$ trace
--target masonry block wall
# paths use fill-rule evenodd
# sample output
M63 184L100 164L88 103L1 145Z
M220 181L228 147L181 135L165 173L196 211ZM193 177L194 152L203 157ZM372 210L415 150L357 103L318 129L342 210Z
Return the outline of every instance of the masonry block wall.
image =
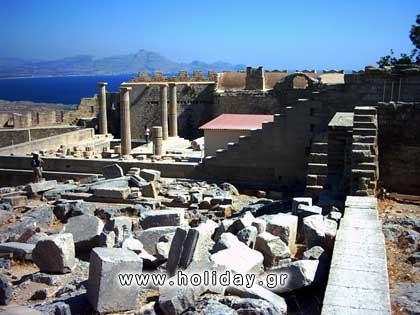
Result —
M265 75L263 67L256 68L256 69L251 67L247 67L246 84L245 89L248 90L264 90L265 88Z
M264 123L262 129L251 130L251 135L239 138L239 142L228 146L228 150L219 150L215 157L207 158L201 167L201 171L204 177L238 181L246 181L258 179L258 183L265 183L287 188L303 191L305 186L308 149L311 136L310 124L301 121L310 121L310 114L309 107L304 104L297 103L294 107L287 107L282 114L275 115L274 122Z
M388 190L404 194L420 195L420 170L419 166L420 156L420 103L380 103L377 108L378 112L378 128L379 162L380 184Z
M54 127L50 126L50 127L25 128L11 129L0 129L0 147L2 147L19 144L19 143L36 140L49 137L76 130L78 128L75 126L70 126L66 127L58 126Z

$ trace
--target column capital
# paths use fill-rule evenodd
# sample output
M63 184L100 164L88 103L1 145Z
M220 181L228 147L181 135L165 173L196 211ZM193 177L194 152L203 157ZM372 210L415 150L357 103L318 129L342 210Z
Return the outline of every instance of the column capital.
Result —
M168 84L166 83L161 83L159 84L158 84L161 88L164 87L168 87Z
M169 84L170 87L174 87L179 84L175 82L172 82L170 83Z
M121 86L119 87L120 91L124 92L132 90L132 87L130 86Z
M106 82L97 82L97 85L100 86L105 86L109 84Z

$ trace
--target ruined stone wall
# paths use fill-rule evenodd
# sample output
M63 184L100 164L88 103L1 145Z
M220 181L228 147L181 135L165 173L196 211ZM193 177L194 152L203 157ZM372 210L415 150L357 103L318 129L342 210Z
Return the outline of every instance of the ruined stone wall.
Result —
M33 151L48 150L55 150L64 144L69 146L74 145L78 145L84 142L94 139L94 130L90 128L82 129L59 134L54 136L50 136L46 138L43 138L29 142L25 142L11 146L7 146L0 149L0 155L7 155L11 154L23 156L29 154Z
M393 103L382 103L378 105L378 123L379 127L378 134L379 156L379 174L380 184L388 190L404 194L420 195L420 170L419 166L420 156L420 103L397 104Z
M264 90L265 88L265 75L263 67L256 68L256 69L249 67L247 67L246 79L245 88L247 90Z
M61 127L63 126L55 127L50 127L45 128L41 127L36 128L14 129L0 129L0 147L18 144L23 142L36 140L38 139L45 138L57 135L75 130L77 127L73 126Z
M98 116L99 112L99 103L97 95L90 97L82 98L79 105L75 111L69 111L63 113L63 119L62 123L67 124L74 124L78 119L83 118L93 118Z
M76 124L79 119L94 118L98 116L99 112L99 104L96 94L94 97L86 98L82 98L79 104L75 110L49 109L48 106L43 105L41 110L35 107L27 107L23 109L18 106L14 110L10 110L0 113L0 128L21 128L40 127L60 125Z

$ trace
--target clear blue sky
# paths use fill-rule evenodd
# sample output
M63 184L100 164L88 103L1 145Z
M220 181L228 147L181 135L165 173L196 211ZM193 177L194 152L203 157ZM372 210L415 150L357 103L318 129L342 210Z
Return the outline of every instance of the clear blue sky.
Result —
M356 69L375 62L393 47L396 53L409 52L413 48L408 37L409 30L420 10L420 0L306 0L301 1L279 0L189 0L126 0L122 1L112 0L0 0L0 19L2 26L0 30L0 57L11 57L49 59L84 54L99 57L137 52L140 48L155 51L173 60L187 62L198 60L209 62L220 60L255 66L262 65L269 69L280 68L298 69L311 68L323 68Z

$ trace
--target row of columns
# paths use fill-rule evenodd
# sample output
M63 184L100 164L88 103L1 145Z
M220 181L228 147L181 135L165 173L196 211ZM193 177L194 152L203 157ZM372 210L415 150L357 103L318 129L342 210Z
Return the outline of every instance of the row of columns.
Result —
M168 84L160 84L160 91L161 121L161 126L159 130L153 127L153 140L159 141L159 145L154 141L156 149L161 153L155 155L161 155L162 147L161 140L167 140L168 136L173 137L178 136L177 115L177 91L175 83L170 83L169 88L170 99L169 106L169 116L168 113ZM120 106L121 128L121 152L123 156L131 155L131 132L130 109L130 100L129 91L133 88L126 86L120 86ZM100 134L107 134L108 130L107 121L106 98L106 82L98 82L99 92L99 130ZM168 117L169 119L169 128L168 125Z

